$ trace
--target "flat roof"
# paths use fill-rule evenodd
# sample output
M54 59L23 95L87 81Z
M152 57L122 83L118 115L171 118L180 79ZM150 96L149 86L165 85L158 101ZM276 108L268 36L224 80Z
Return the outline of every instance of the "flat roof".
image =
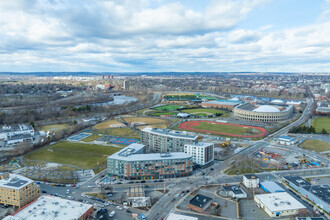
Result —
M144 132L146 132L153 133L159 135L168 136L172 137L177 138L189 139L194 140L198 139L198 137L195 133L183 131L177 131L169 129L154 128L150 127L147 127L141 130Z
M37 200L13 214L14 217L18 217L18 219L31 220L50 220L48 219L57 220L67 220L78 219L90 209L92 205L70 200L64 199L58 197L50 196L40 196Z
M320 185L314 185L304 186L303 188L312 193L316 196L329 204L330 204L330 186L327 184L324 184Z
M189 204L202 208L206 206L210 201L211 201L213 200L209 197L199 194L197 194L194 198L190 200Z
M244 175L247 179L258 179L258 176L254 174L248 174Z
M210 101L201 103L204 104L208 104L223 105L227 105L234 106L242 103L241 101L229 100L217 100L215 101Z
M272 181L264 181L266 182L261 182L260 185L264 190L271 193L280 192L285 192L285 190L276 183Z
M198 218L196 217L194 217L183 215L172 213L170 213L166 219L169 220L198 220Z
M264 194L259 194L254 196L259 199L263 205L267 207L271 212L279 212L287 210L297 210L306 208L306 207L286 192L276 192L278 193Z
M287 176L283 178L290 182L299 187L306 186L308 186L312 184L308 181L304 179L299 176Z
M230 193L230 191L237 195L241 194L245 194L242 189L241 189L239 185L231 185L229 186L223 186L223 188L225 191L229 191Z
M28 185L34 181L26 177L16 174L10 174L8 175L10 176L5 179L0 179L0 187L8 188L13 189L20 189Z
M295 138L288 136L282 135L284 136L281 136L278 138L286 141L297 140Z
M191 146L195 147L204 148L211 146L215 145L213 144L215 143L200 142L193 144L185 144L185 146Z

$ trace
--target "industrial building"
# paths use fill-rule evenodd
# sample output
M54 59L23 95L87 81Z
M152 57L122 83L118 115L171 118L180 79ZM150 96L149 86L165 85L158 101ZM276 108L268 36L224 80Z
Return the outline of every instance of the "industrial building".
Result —
M234 113L234 117L237 119L247 120L251 121L272 122L284 121L288 119L293 115L293 111L294 109L292 105L287 106L280 108L270 105L264 105L256 106L252 105L249 103L245 103L239 105L235 107L233 111Z
M204 102L202 103L202 107L207 108L218 108L231 110L236 106L242 103L241 101L237 100L215 100L217 101L212 101Z
M273 193L280 192L285 192L285 190L276 183L272 181L265 181L260 183L260 187L267 192Z
M247 175L243 175L243 185L248 188L258 188L259 186L259 178L254 174L245 174Z
M292 145L296 143L297 143L297 139L289 136L280 136L278 139L278 143L284 145Z
M295 215L302 214L306 214L307 212L307 208L286 192L277 192L279 193L263 194L259 194L254 196L254 199L257 204L258 207L262 209L271 217L279 217Z
M194 164L196 164L202 167L206 166L210 164L214 161L214 145L213 143L199 142L200 143L192 144L185 144L184 148L184 152L192 156L192 157Z
M183 131L180 132L168 129L146 127L146 128L142 129L141 134L141 139L142 143L146 146L145 151L149 153L155 153L176 152L184 152L184 144L196 144L198 141L198 136L194 133Z
M229 197L229 196L233 198L246 198L247 196L247 194L241 189L239 185L226 185L222 186L224 193L225 196Z
M107 169L109 174L115 176L122 177L128 179L149 179L168 178L181 177L190 175L193 170L193 165L192 156L183 152L163 153L154 153L144 154L145 145L136 143L128 146L112 155L108 157L107 162Z
M49 219L56 220L73 220L71 219L80 220L84 220L88 219L93 212L93 206L89 204L85 204L80 202L64 199L58 197L48 196L41 196L36 200L8 217L4 218L6 220L51 220Z
M212 199L208 197L203 195L197 194L194 198L190 200L189 204L189 208L197 212L202 213L211 205Z
M330 186L327 184L317 185L313 185L308 181L298 176L286 176L288 177L284 177L284 180L293 188L297 191L303 196L314 203L320 208L324 210L329 213L330 211Z
M40 196L40 188L34 181L23 176L22 176L15 174L10 174L7 172L3 172L5 173L0 173L0 203L2 204L6 204L14 206L20 208L31 202Z

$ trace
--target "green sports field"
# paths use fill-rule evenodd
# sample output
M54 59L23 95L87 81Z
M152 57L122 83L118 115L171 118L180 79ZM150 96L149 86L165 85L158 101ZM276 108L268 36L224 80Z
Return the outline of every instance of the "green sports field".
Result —
M312 120L312 125L315 129L317 134L318 133L322 133L321 132L324 127L327 131L327 133L330 133L330 117L319 117L317 118Z
M181 111L184 112L192 114L204 114L203 116L205 115L212 114L214 115L218 113L223 114L227 112L225 111L214 109L198 108L196 109L186 109Z
M232 126L224 124L214 124L202 122L201 121L200 125L192 127L195 129L200 129L210 131L220 132L232 134L245 135L246 133L257 134L261 133L261 131L257 130L253 131L253 128L242 127L236 126Z
M185 106L177 105L164 105L166 106L162 106L154 108L154 110L165 111L175 111L175 110L183 108Z
M47 162L51 162L63 164L73 165L79 167L83 169L88 169L103 165L106 163L107 157L120 150L120 148L113 147L109 146L98 145L92 144L86 144L74 143L63 141L49 147L38 150L26 155L23 160L38 160Z

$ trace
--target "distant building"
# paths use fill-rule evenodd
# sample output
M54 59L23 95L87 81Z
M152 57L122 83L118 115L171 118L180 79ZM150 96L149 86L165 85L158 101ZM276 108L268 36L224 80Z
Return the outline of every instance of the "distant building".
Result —
M22 142L26 140L33 140L35 134L34 129L31 125L20 124L18 125L8 126L4 125L0 130L0 140L2 140L6 142L8 144L14 144Z
M92 215L93 211L93 206L89 204L85 204L80 202L64 199L58 197L48 196L42 196L36 200L13 214L9 217L6 217L5 220L51 220L49 219L58 220L70 220L74 219L79 220L87 220Z
M217 101L212 101L204 102L202 103L202 107L207 108L218 108L231 110L236 106L242 103L241 101L237 100L215 100Z
M123 82L123 86L124 90L129 90L129 85L130 87L129 82L128 80L124 80Z
M278 192L280 193L263 194L259 194L254 196L254 199L257 204L258 207L262 209L271 217L281 217L302 214L306 214L307 212L307 208L286 192Z
M181 113L178 113L176 117L181 118L187 118L191 116L189 113L185 113L179 112Z
M285 192L285 190L276 183L272 181L265 181L260 183L260 187L267 192L273 193L280 192Z
M176 131L168 129L146 127L146 128L142 129L141 134L141 140L144 145L146 145L146 152L157 152L161 153L170 152L184 152L184 144L196 144L198 141L198 136L194 133L183 131Z
M284 145L292 145L296 143L297 143L297 139L292 137L286 136L280 136L278 139L278 143Z
M225 196L235 198L246 198L247 196L247 194L241 189L239 185L225 185L222 187L225 194Z
M144 150L145 146L142 144L131 144L118 152L108 157L107 162L107 169L109 174L115 176L122 177L128 179L146 179L171 178L187 176L191 174L193 170L193 163L191 155L182 152L166 153L154 153L144 154Z
M185 144L184 147L184 152L192 156L193 160L194 163L200 166L205 166L211 164L214 160L214 145L213 143L197 142L199 143L191 144Z
M40 188L34 181L23 176L22 176L15 174L10 174L7 172L3 172L5 173L0 173L0 203L2 204L6 204L15 206L19 208L21 208L27 204L38 198L40 194Z
M245 187L250 188L258 188L259 186L259 177L258 177L254 174L245 174L247 175L243 175L243 183Z
M190 200L189 204L189 208L197 212L202 213L211 205L212 199L206 196L198 194L194 198Z

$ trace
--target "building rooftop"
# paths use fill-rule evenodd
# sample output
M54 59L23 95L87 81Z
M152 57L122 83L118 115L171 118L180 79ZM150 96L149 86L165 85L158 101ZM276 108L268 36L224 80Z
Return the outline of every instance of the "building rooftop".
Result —
M201 142L197 142L199 143L191 144L185 144L185 147L187 145L188 146L192 146L197 147L204 148L214 145L213 143Z
M166 219L169 220L198 220L198 218L196 217L194 217L183 215L172 213L170 213Z
M259 177L254 174L248 174L244 175L247 179L258 179Z
M4 179L0 179L0 187L2 187L14 189L20 189L24 187L33 182L34 181L30 179L20 175L14 174L9 174L9 177L8 177ZM2 173L0 174L5 174L3 173Z
M311 183L304 179L299 176L287 176L283 178L290 182L299 187L307 186L311 185Z
M261 106L253 110L255 112L261 112L274 113L279 112L281 111L277 108L273 106L269 105L264 105L262 106Z
M48 196L41 196L36 200L23 208L17 212L13 214L14 220L51 220L49 219L56 220L69 220L78 219L92 207L92 205L74 201L63 199L58 197Z
M261 182L260 184L261 188L262 188L267 192L273 193L278 192L285 192L285 190L276 183L272 181L264 181L266 182Z
M330 204L330 186L328 184L325 184L321 185L314 185L304 186L303 188L312 193L316 196L329 204Z
M230 105L234 106L242 103L242 101L230 100L215 100L217 101L213 101L203 102L203 104L208 104L223 105Z
M280 135L279 140L290 141L297 140L295 138L288 136L281 136Z
M206 206L211 200L212 202L212 199L203 195L197 194L199 195L197 195L192 199L190 200L189 204L202 208Z
M225 191L230 192L230 191L234 193L235 195L244 194L245 194L242 190L239 185L230 185L228 186L224 185L223 188Z
M145 127L147 128L142 129L142 131L147 132L148 132L160 135L169 136L176 138L180 138L189 139L195 140L199 138L198 137L195 133L183 131L177 131L169 129L154 128L150 127Z
M254 196L259 199L271 212L279 212L287 210L295 210L307 208L286 192L277 192L279 193L263 194L259 194Z
M122 160L131 161L149 161L162 160L166 159L168 160L183 159L187 159L191 158L191 155L182 152L162 153L152 153L144 154L141 150L146 146L142 144L138 144L134 143L117 152L107 158Z

